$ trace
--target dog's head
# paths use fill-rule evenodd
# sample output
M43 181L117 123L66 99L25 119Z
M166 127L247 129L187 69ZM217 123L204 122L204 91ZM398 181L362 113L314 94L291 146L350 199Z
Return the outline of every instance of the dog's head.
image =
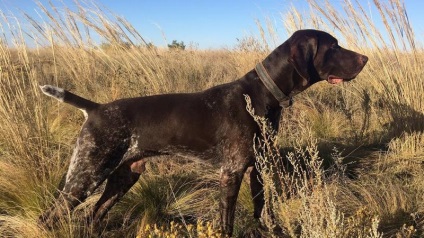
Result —
M368 60L366 56L343 48L338 45L338 40L326 32L315 30L299 30L294 33L287 41L290 47L290 55L288 59L289 63L295 68L297 72L305 81L303 84L309 86L321 80L326 80L333 85L344 81L348 81L353 79L358 75L365 65Z

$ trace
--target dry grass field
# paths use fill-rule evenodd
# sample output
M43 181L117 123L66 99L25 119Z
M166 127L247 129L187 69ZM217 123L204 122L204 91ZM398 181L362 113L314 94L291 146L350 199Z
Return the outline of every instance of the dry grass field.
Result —
M261 226L251 218L253 208L248 183L244 180L238 200L235 233L236 237L251 237L260 232L266 237L424 237L424 51L421 42L417 41L401 0L375 1L371 4L376 7L381 25L376 24L362 6L344 0L344 14L337 14L334 6L325 1L309 0L311 13L301 13L296 8L285 14L281 23L289 34L300 28L315 28L327 31L337 37L341 45L367 55L369 62L356 80L339 86L319 83L296 97L294 105L284 111L279 132L274 136L260 119L256 118L263 127L264 140L254 146L264 151L257 154L258 165L264 178L266 205ZM62 218L54 232L37 226L37 218L52 202L63 179L84 116L77 110L42 95L38 84L57 85L99 102L106 102L120 98L172 92L195 92L241 77L273 49L276 32L271 24L257 24L263 35L244 39L234 49L210 50L189 49L171 50L148 47L142 36L126 21L101 8L81 3L77 11L39 6L44 22L29 17L19 18L0 12L3 21L0 48L0 237L97 237L99 233L84 225L82 219L100 196L95 195ZM149 165L139 181L109 213L100 235L107 237L218 237L218 170L216 166L186 159L161 157ZM103 45L95 45L94 36L102 39Z

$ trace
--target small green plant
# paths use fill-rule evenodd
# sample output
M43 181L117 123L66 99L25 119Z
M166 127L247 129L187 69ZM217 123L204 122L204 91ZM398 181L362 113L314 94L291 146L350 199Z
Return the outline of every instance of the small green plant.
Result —
M183 41L178 42L177 40L173 40L171 44L168 44L168 48L172 50L185 50L186 46Z

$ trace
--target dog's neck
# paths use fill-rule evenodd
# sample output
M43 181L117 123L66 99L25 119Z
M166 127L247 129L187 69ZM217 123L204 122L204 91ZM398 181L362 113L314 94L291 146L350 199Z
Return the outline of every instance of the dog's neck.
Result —
M287 43L283 43L266 57L262 62L263 65L270 78L274 81L278 88L287 96L291 97L301 92L310 86L309 81L301 77L289 61L290 53L289 47ZM279 111L282 109L279 102L272 93L268 90L264 84L259 78L259 76L255 69L253 69L242 78L242 81L248 84L246 93L254 95L256 100L252 102L258 115L265 116L268 111Z
M260 62L256 65L255 69L256 73L257 73L258 77L269 92L271 92L276 100L278 100L280 106L283 108L291 106L292 102L292 97L290 96L285 95L275 83L273 79L271 78L261 62Z
M289 62L290 52L289 48L287 43L283 43L265 58L262 63L265 69L271 78L279 88L284 94L291 97L301 92L310 86L308 81L300 76L295 69L293 65Z

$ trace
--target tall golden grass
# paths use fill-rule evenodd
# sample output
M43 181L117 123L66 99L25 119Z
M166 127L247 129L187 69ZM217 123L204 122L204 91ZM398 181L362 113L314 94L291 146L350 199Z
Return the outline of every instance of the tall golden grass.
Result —
M264 129L265 140L255 145L264 147L258 155L258 165L264 178L266 205L262 221L267 230L250 218L253 210L247 181L243 182L238 204L235 234L240 237L262 233L266 236L307 237L419 237L424 235L424 79L424 52L408 20L403 0L373 1L372 6L378 13L380 23L356 2L342 1L343 13L329 1L309 0L311 12L304 13L294 8L285 14L282 23L289 34L300 28L318 28L334 34L343 46L366 54L371 59L357 79L340 87L319 83L296 98L294 106L284 111L280 129L276 135ZM36 224L37 216L51 204L66 171L73 144L83 118L74 108L59 104L39 94L38 84L55 84L99 102L106 102L119 98L173 92L193 92L236 79L248 71L271 50L277 39L276 30L268 23L265 30L259 21L261 36L244 38L233 50L206 50L190 49L179 51L150 47L130 23L99 6L91 3L78 2L76 11L60 6L38 4L44 20L35 19L26 13L22 19L0 11L2 33L0 48L0 121L0 148L0 237L89 237L99 235L79 221L96 201L96 195L62 218L54 231L46 230ZM217 170L211 165L176 158L172 160L160 159L150 165L140 180L107 217L102 235L118 237L169 236L206 237L220 234L216 229L218 202ZM97 37L104 43L98 44Z

